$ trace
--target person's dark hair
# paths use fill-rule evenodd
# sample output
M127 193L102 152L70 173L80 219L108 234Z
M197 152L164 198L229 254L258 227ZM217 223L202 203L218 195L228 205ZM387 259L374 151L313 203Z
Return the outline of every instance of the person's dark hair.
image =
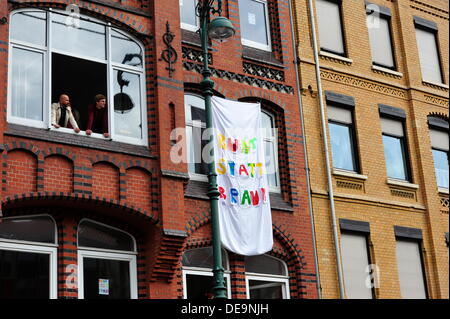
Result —
M98 102L103 99L107 99L106 98L104 95L100 94L99 94L97 95L96 95L94 99L96 103L97 102Z

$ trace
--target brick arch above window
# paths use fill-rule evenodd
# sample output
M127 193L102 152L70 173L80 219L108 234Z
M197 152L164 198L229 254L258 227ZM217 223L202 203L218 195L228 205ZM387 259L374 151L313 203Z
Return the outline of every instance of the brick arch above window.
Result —
M86 1L77 0L70 3L79 7L80 14L89 16L109 23L113 26L129 33L135 36L147 46L152 44L153 35L152 35L148 26L150 17L134 15L132 13L129 15L125 15L122 10L108 8L108 6L96 5L92 5ZM50 2L45 0L30 1L22 0L20 3L16 2L12 3L10 7L10 12L19 9L32 9L43 10L56 9L65 11L69 5L66 0L54 0ZM132 15L134 18L129 19Z

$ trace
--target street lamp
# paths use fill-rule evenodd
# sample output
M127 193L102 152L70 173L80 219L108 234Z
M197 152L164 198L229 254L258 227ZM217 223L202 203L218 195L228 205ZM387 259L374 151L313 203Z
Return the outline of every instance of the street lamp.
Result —
M231 22L227 19L223 17L218 17L210 21L210 14L220 14L222 10L222 1L218 0L217 8L214 7L214 0L199 0L196 9L196 13L200 19L200 34L202 47L203 63L203 67L202 71L203 79L201 83L202 93L205 100L206 126L208 131L213 127L211 105L211 98L213 94L214 82L210 79L211 71L208 66L208 47L209 49L208 39L223 41L234 35L235 31ZM208 165L208 179L209 185L207 195L210 201L211 216L212 238L214 264L213 268L214 280L214 284L213 289L214 299L227 299L224 278L224 270L222 265L222 261L218 209L218 203L220 194L217 185L217 177L213 158ZM214 140L211 134L210 143Z

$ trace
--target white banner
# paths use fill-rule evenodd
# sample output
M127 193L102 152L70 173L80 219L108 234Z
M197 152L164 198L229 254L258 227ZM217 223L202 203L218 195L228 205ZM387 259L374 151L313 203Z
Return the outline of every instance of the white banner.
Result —
M261 108L259 103L245 103L212 97L212 110L214 133L214 156L220 197L219 202L219 215L221 242L226 249L241 255L251 256L264 254L272 249L273 243L271 210L269 196L269 186L266 172L263 133L261 129Z

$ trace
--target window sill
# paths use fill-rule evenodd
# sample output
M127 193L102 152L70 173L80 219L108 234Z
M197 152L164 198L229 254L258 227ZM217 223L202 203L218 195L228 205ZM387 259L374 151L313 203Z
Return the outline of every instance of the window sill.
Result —
M98 138L86 136L84 132L76 133L71 129L42 129L8 123L8 128L4 134L6 135L44 141L59 144L69 145L92 149L108 151L130 155L134 155L149 158L157 158L151 152L147 146L142 146L115 141L105 138L100 134L95 134ZM65 132L59 130L64 130Z
M331 53L324 51L320 51L319 53L322 58L328 59L334 62L337 62L342 64L351 65L353 62L353 60L348 58L343 57L339 55Z
M282 62L276 59L272 51L267 51L252 47L250 47L243 45L243 49L242 56L245 60L246 59L256 62L266 64L277 67L283 68L285 67Z
M398 186L411 189L417 190L419 187L419 185L411 183L404 181L396 180L387 178L387 184L393 186Z
M333 175L344 177L347 177L364 181L368 179L368 176L355 173L350 171L346 171L337 169L333 169Z
M381 67L376 65L372 65L372 71L374 71L376 73L381 73L386 75L391 76L398 78L402 78L403 77L403 73L397 72L387 68Z
M449 86L445 84L441 83L437 83L429 81L422 80L422 84L426 86L438 89L447 91L449 90Z
M449 190L448 188L438 187L438 191L440 194L449 195Z

